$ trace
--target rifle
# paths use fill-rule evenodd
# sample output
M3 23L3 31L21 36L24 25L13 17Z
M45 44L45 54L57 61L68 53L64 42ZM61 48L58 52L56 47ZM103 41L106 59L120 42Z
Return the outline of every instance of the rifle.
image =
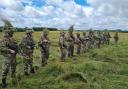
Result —
M9 43L8 48L15 51L15 55L16 54L19 52L19 48L17 44L10 44Z
M35 46L35 44L27 44L27 48L33 50Z
M48 47L46 46L48 43L48 41L45 42L43 42L39 43L39 46L45 51L43 52L47 52L46 48Z

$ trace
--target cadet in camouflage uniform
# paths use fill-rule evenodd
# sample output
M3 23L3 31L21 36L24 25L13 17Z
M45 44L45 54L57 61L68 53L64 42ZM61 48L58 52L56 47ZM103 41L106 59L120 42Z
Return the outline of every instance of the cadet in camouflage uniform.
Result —
M107 45L111 44L110 43L110 40L111 36L109 32L106 33L107 39Z
M82 45L83 43L83 52L84 54L87 50L86 49L86 43L87 43L86 39L87 37L85 32L83 32Z
M107 38L108 40L107 35L107 33L105 32L104 31L102 39L103 43L103 44L107 44Z
M80 36L80 33L77 33L77 37L76 41L77 45L77 54L79 55L81 51L81 48L82 40Z
M66 57L67 51L67 46L66 41L65 32L60 32L59 42L59 46L61 53L61 57L60 58L62 62L64 62Z
M42 66L45 66L47 63L47 61L49 57L49 50L50 44L50 40L48 36L48 30L46 28L43 32L43 36L42 34L40 41L39 40L38 44L41 49L41 53L42 57L41 55L42 61Z
M100 48L100 38L98 36L94 36L94 48Z
M114 38L114 42L117 44L119 39L118 32L116 32L113 38Z
M13 30L12 32L13 27L9 21L5 21L5 23L4 30L5 30L3 39L0 41L0 53L3 55L4 59L3 67L2 71L3 69L2 74L2 86L3 88L7 86L6 81L7 75L9 71L10 67L11 69L11 77L14 78L16 77L16 55L18 52L18 46L16 41L13 37Z
M24 37L23 38L20 43L19 45L20 47L20 51L23 57L24 65L24 73L27 77L29 74L30 73L35 73L33 65L33 55L35 44L32 34L33 34L33 30L31 29L26 29L26 36Z
M69 29L69 34L67 39L68 43L68 57L72 57L74 54L74 46L75 38L73 34L74 27L72 25Z
M90 44L91 46L91 40L89 36L87 36L86 39L86 52L89 52L89 49L91 48Z
M99 40L99 47L102 43L102 35L100 31L98 33L97 31L97 36Z
M94 34L92 30L89 31L88 39L89 37L89 42L88 43L89 49L93 48L94 46Z

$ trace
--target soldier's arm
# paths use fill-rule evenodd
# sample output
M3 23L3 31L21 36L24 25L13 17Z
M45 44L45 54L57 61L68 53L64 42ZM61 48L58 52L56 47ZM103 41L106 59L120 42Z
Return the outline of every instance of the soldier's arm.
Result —
M65 40L61 37L60 36L59 43L60 41L60 45L63 49L64 47L63 48L64 45L64 41L62 40Z
M36 44L36 40L35 42L34 38L32 38L33 46L37 45Z
M12 39L14 43L14 44L18 44L18 41L16 39L12 38Z
M40 38L37 44L38 48L40 48L42 44L42 42L41 38Z
M51 42L49 38L47 38L49 46L50 44L51 46Z
M64 38L60 37L60 44L63 45L64 43L63 39Z
M6 45L7 44L1 41L0 44L0 51L3 52L7 53L11 53L12 50L7 47Z
M26 45L26 41L24 37L20 42L19 45L20 49L23 49Z

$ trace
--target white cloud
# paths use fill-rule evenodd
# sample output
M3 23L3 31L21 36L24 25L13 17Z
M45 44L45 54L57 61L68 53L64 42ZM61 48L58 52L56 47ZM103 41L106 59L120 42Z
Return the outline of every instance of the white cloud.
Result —
M31 18L40 18L42 16L46 15L46 13L42 11L40 11L36 9L35 8L30 6L26 6L24 12L23 13L26 17Z
M45 1L47 5L60 5L65 1L63 0L47 0Z
M43 2L47 3L46 4L39 7L35 5L33 5L33 0L1 0L0 3L0 18L4 18L8 19L13 22L14 26L24 27L28 26L32 27L33 26L43 26L63 28L66 28L73 24L74 24L76 28L82 29L87 28L98 28L96 29L105 28L128 28L128 11L127 9L128 7L127 2L128 4L128 0L121 0L123 1L115 0L87 0L87 1L90 5L89 7L83 6L80 5L74 2L74 0L42 0L41 3ZM2 24L0 20L0 25L3 25L3 22Z
M19 11L23 10L23 6L21 2L19 1L21 0L0 0L0 7L1 7L14 10Z
M93 20L91 23L93 23L93 26L91 27L97 27L95 26L102 28L109 28L118 29L116 28L128 29L128 22L124 21L127 20L128 20L128 9L127 11L128 6L127 3L128 5L128 0L87 0L87 1L91 6L94 10L93 13L93 17L90 17L94 19ZM100 24L98 23L96 22L100 22Z
M128 9L127 11L128 5L128 0L87 0L90 5L91 3L91 6L96 10L94 11L99 11L96 13L99 13L103 15L110 16L119 16L117 17L122 16L123 16L127 17L128 15Z

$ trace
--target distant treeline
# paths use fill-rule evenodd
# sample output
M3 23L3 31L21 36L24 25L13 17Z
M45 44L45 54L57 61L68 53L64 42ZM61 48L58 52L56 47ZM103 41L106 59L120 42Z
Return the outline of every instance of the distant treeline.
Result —
M115 30L107 30L109 29L103 30L93 30L92 28L92 31L96 31L105 32L105 31L112 32L117 32L124 33L128 33L128 30L123 30L119 29ZM91 30L76 30L80 32L86 31L84 32L89 32Z
M104 30L95 30L93 31L98 31L105 32L103 31L115 32L128 33L128 30L123 30L119 29L115 30L110 30L106 29ZM36 31L42 31L46 28L45 27L33 27L33 30ZM16 26L15 30L18 32L25 32L27 30L24 28L17 28ZM49 31L60 31L56 28L47 28ZM3 27L1 25L0 27L0 32L4 31L3 30ZM77 30L82 32L83 31L87 31L87 32L91 30L86 30L88 29L84 30ZM93 29L92 28L92 30L93 30ZM66 31L66 30L65 29L65 31Z
M32 29L35 31L42 31L46 28L45 27L33 27ZM15 28L15 31L20 32L25 32L26 30L26 28ZM47 28L49 31L57 31L59 29L53 28ZM3 27L0 27L0 32L4 31L3 30Z

